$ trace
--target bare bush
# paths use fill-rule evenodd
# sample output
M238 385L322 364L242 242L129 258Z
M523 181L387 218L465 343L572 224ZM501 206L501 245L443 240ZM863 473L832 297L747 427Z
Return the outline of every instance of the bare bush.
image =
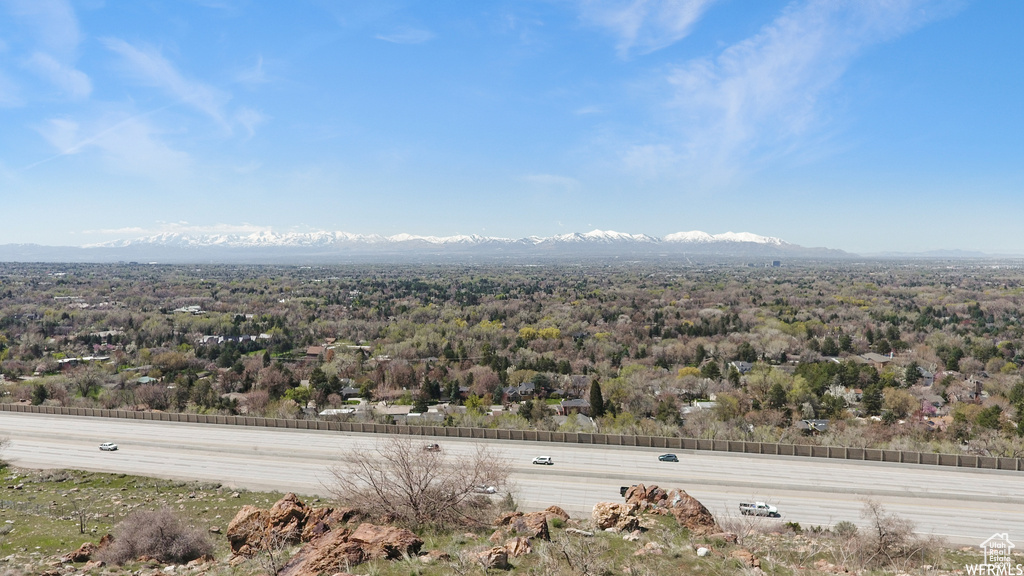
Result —
M921 560L942 543L932 539L922 538L915 534L913 522L889 512L877 501L867 499L860 515L869 523L862 533L859 551L861 563L866 566L893 566L901 568L915 561Z
M119 565L142 556L149 556L167 563L185 563L213 552L214 548L206 533L197 528L185 525L174 513L171 509L165 507L154 511L135 511L114 528L114 541L98 553L98 558L106 562Z
M581 576L595 576L610 573L613 563L608 553L609 543L604 539L564 533L558 534L552 538L551 542L542 547L538 552L541 564L547 574L577 574Z
M370 515L414 528L431 526L439 528L489 522L498 504L491 498L478 492L480 486L494 486L500 492L507 488L510 466L504 457L481 445L471 456L454 456L441 451L426 451L423 443L410 438L392 437L381 440L373 451L351 453L330 470L334 482L326 488L345 506L356 508Z

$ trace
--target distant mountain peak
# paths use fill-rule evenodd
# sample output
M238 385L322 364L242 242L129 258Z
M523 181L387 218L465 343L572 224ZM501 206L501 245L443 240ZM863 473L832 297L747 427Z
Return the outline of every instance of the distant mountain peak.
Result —
M419 243L431 245L525 244L553 244L576 243L621 244L641 243L646 244L673 243L750 243L781 246L787 244L779 239L745 232L739 233L729 232L713 235L700 231L679 232L659 238L644 234L636 234L596 229L585 233L574 232L546 237L532 236L516 239L475 235L427 236L402 233L388 236L355 234L340 231L294 232L279 233L267 230L244 234L220 234L190 235L174 232L169 232L128 240L119 240L88 245L83 248L109 248L148 245L155 246L194 247L225 247L248 248L271 247L310 247L346 244L370 244L377 245Z

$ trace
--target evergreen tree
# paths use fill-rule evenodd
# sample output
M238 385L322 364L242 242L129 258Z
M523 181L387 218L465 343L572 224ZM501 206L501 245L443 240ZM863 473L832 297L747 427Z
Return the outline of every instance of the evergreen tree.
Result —
M589 401L591 409L591 416L596 418L604 415L605 410L604 405L604 401L599 381L595 380L592 383L590 388Z
M921 378L921 376L917 362L912 362L905 368L904 376L907 387L912 386L918 382Z
M44 403L49 397L48 391L44 385L40 384L36 384L33 386L32 399L32 405L40 405Z
M877 384L873 384L864 389L862 394L861 405L865 414L870 416L877 415L881 412L883 401L882 387Z

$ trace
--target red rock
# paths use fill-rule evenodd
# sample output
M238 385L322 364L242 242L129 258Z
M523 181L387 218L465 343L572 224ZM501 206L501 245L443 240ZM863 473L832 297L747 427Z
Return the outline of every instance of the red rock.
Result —
M251 505L244 505L237 513L228 525L227 536L232 552L236 554L243 554L243 548L248 551L243 555L250 555L252 551L257 551L263 548L264 541L267 535L268 521L269 515L267 511Z
M349 534L347 530L339 529L330 531L314 541L304 545L292 559L282 567L276 576L319 576L323 574L333 574L341 567L354 566L364 561L364 557L361 543L349 541Z
M531 539L535 539L550 540L550 534L547 520L548 516L548 512L532 512L512 518L509 527L513 533L525 536Z
M494 547L478 554L478 560L485 570L492 569L506 570L509 568L508 559L508 554L504 547Z
M532 552L532 546L529 539L525 537L519 536L506 542L504 546L508 557L515 558Z
M570 520L569 514L563 509L555 505L547 507L544 512L546 512L549 520L555 517L562 519L564 521Z
M362 523L348 539L362 544L364 556L367 560L384 558L393 559L417 555L424 542L410 530L388 526L379 526L368 523Z
M77 563L90 561L91 557L99 548L96 544L89 542L85 542L76 550L66 554L61 558L62 562L70 562Z

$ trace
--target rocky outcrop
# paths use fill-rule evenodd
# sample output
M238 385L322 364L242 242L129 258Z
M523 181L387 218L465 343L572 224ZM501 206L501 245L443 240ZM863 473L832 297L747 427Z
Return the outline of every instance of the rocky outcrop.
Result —
M277 576L317 576L321 574L334 574L339 567L350 567L367 561L379 559L396 559L406 557L415 557L421 549L423 541L409 530L388 526L380 526L364 522L353 531L342 528L334 528L319 536L303 546L299 551L279 572Z
M626 504L637 508L640 512L647 511L657 513L668 513L673 515L680 525L696 534L705 535L721 532L712 514L698 501L681 489L665 490L653 485L649 487L639 484L629 488L625 494Z
M322 574L334 574L339 568L353 566L363 562L364 558L361 543L348 541L349 531L342 529L334 529L302 547L296 555L279 571L277 576L318 576Z
M267 511L251 505L245 505L237 513L228 525L227 536L232 552L237 555L248 556L254 555L258 551L264 548L268 525L268 515Z
M270 509L263 509L249 505L243 506L228 525L227 535L233 554L250 557L262 550L287 544L307 542L330 531L332 527L344 523L354 514L351 509L313 508L305 504L293 493L289 493L276 502Z

